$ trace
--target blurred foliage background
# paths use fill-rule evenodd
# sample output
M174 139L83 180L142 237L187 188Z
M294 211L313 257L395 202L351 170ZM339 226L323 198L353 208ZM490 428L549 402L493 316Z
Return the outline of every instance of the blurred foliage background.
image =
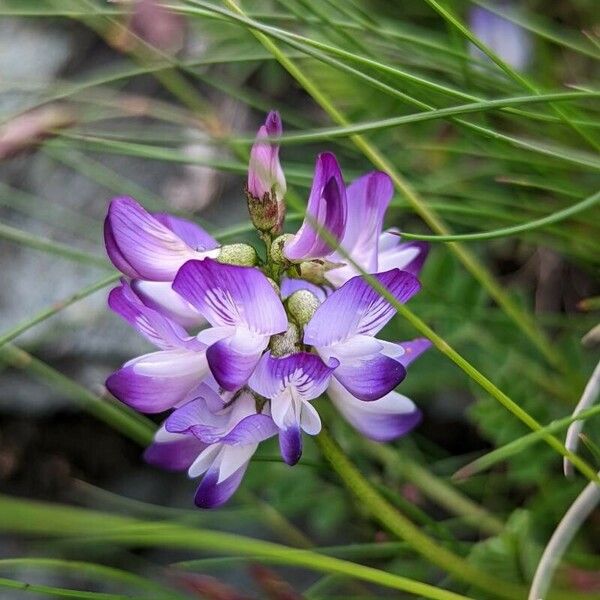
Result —
M547 2L328 0L233 1L155 0L0 0L0 597L276 599L375 598L526 598L538 561L556 525L600 467L599 410L589 409L578 454L587 469L566 480L560 453L569 419L598 359L598 320L600 91L597 78L600 41L596 1ZM292 470L278 460L275 443L261 447L238 494L226 508L207 513L192 508L194 482L144 466L140 451L155 425L118 405L102 386L107 374L147 346L105 309L106 292L116 278L102 247L102 220L112 195L132 195L150 210L168 210L197 220L220 240L251 235L242 191L249 147L258 124L269 109L280 110L286 128L281 155L288 182L288 230L293 231L302 214L318 151L335 151L348 181L372 168L388 171L397 189L386 225L422 235L471 234L463 241L435 241L423 274L423 291L408 306L416 320L400 314L385 331L387 339L408 339L423 333L422 323L440 335L437 346L413 366L401 388L426 414L422 425L406 439L384 446L365 442L319 400L330 433L359 472L355 481L310 438L301 463ZM552 586L556 598L600 598L599 512L590 514L557 569ZM531 429L558 421L551 433L531 437Z

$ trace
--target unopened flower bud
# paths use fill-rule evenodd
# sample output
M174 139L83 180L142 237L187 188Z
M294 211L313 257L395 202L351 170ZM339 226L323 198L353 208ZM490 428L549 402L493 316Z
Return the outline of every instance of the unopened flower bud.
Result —
M300 351L300 333L296 324L292 323L288 323L288 330L284 333L271 336L269 344L269 348L273 356L280 357Z
M257 254L255 249L248 244L242 243L235 243L237 244L226 245L222 246L217 257L217 262L243 266L253 266L257 264Z
M287 241L294 237L294 235L288 233L280 236L273 240L270 251L270 256L272 261L278 264L283 264L289 262L285 256L283 250L285 245Z
M265 123L258 131L255 142L251 150L246 191L249 209L252 220L256 228L262 231L279 232L284 218L285 208L283 200L286 192L286 180L279 159L279 145L268 139L282 135L282 123L278 112L272 110L267 116Z
M296 290L286 301L288 311L291 317L301 326L306 325L310 320L319 306L319 301L314 294L307 290Z

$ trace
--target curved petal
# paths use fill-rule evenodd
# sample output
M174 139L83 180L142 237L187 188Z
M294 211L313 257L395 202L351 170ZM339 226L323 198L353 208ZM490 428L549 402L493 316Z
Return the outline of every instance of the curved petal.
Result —
M378 265L378 240L382 230L384 215L394 192L392 181L388 175L382 172L373 172L365 175L352 183L347 189L348 215L345 233L340 245L352 258L359 265L368 273L387 270ZM325 275L337 288L352 277L358 274L352 264L329 271ZM335 253L330 260L335 263L342 263L346 262L345 256Z
M207 324L206 319L188 302L172 289L172 282L162 282L135 279L131 281L131 287L143 303L167 316L184 327L200 327Z
M213 326L229 326L246 325L250 330L266 335L272 335L286 330L288 325L286 313L279 297L263 273L256 268L222 264L210 259L199 261L195 260L187 263L180 269L173 283L173 289L200 311Z
M410 399L396 392L391 392L378 400L371 402L364 402L353 396L340 384L336 381L332 380L328 389L328 395L335 406L349 423L367 438L380 442L388 442L406 434L419 424L422 417L421 413Z
M196 491L195 498L195 503L197 507L207 509L220 507L228 501L238 488L242 480L248 465L249 460L225 480L219 482L219 475L217 470L212 470L207 473L202 480Z
M295 425L280 430L279 439L280 452L283 459L290 466L297 464L302 454L302 432L299 426Z
M307 207L307 215L301 227L295 235L284 247L284 253L289 260L306 260L328 256L335 248L319 234L320 227L334 237L337 246L344 235L347 217L347 204L345 187L339 165L334 155L330 153L323 153L317 157L315 173Z
M141 412L154 413L162 412L185 401L188 395L208 373L208 365L204 353L184 350L165 350L144 355L130 361L106 380L106 388L118 399Z
M331 374L338 365L338 361L333 361L328 367L318 355L305 352L301 352L282 357L273 357L270 352L266 352L262 357L249 382L250 387L265 397L272 399L279 395L287 388L292 388L294 396L302 400L310 400L316 398L325 391Z
M240 420L236 426L226 435L220 440L224 443L231 446L241 446L251 444L256 444L269 438L276 434L278 430L272 418L265 414L252 414Z
M262 352L268 343L268 338L263 335L258 335L240 326L232 336L220 340L209 347L206 352L207 359L211 372L215 379L225 390L234 391L240 388L247 383L261 357Z
M117 268L123 267L125 263L131 266L125 273L131 276L158 281L169 281L173 279L180 266L190 259L204 257L192 249L178 236L149 213L132 198L122 197L111 200L105 224L105 237L109 256Z
M409 341L399 342L400 346L404 349L404 353L399 359L405 368L407 367L424 352L430 348L433 344L426 338L416 338Z
M141 276L129 263L121 252L113 235L111 223L107 215L104 222L103 228L105 247L108 257L116 268L125 275L132 278L137 278Z
M120 286L111 290L108 299L109 307L124 319L141 334L152 343L162 349L186 348L192 350L199 350L204 347L193 337L189 336L183 327L167 318L159 312L145 305L135 293L127 282L122 281Z
M166 470L180 471L188 469L197 457L206 447L206 445L192 436L171 434L165 431L163 426L155 436L155 440L145 451L143 456L145 461L153 466ZM160 436L157 434L163 432Z
M395 388L406 376L406 371L399 358L393 358L388 355L387 343L382 343L375 339L368 336L359 335L339 344L327 348L327 358L332 357L338 360L339 364L333 375L347 390L362 401L373 401L380 398ZM395 346L400 353L402 348Z
M402 242L400 236L396 235L397 229L390 229L380 235L379 239L378 270L383 271L396 268L418 276L428 255L430 247L428 243L423 241L416 241Z
M357 275L332 294L321 304L304 330L304 343L315 346L325 346L345 340L354 335L361 334L374 335L391 319L395 312L394 307L361 277ZM405 303L420 290L420 284L414 275L396 269L374 275L381 285L385 286L398 302Z
M219 244L213 237L197 224L182 218L166 213L154 213L153 217L174 233L192 249L198 251L203 251L212 250L218 248Z

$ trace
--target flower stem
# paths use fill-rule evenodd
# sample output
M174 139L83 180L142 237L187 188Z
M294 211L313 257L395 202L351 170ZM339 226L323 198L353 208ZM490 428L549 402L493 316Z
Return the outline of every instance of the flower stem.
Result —
M422 532L415 524L393 507L375 490L346 456L340 447L324 428L317 437L317 441L323 455L347 486L373 518L389 531L408 543L415 550L429 561L455 577L489 592L500 598L514 599L525 596L525 591L521 588L507 583L480 571L468 563L461 557L442 547L439 543Z

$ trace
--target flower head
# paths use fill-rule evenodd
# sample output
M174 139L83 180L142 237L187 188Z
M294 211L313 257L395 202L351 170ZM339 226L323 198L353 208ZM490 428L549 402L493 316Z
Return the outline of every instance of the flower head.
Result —
M117 398L142 412L170 412L144 456L148 462L166 469L187 469L190 477L202 477L194 501L202 508L221 506L235 492L259 443L278 434L282 460L293 466L301 458L304 435L317 435L322 423L314 401L324 394L351 425L371 440L387 441L409 432L422 416L411 400L394 390L406 375L407 366L430 345L425 339L394 343L375 337L395 313L394 305L363 278L362 271L370 272L397 302L405 303L421 289L417 277L428 251L426 245L402 242L392 230L382 231L384 215L394 191L389 176L378 172L366 174L346 188L337 159L330 153L319 154L305 220L296 234L280 235L285 183L278 157L278 147L265 138L282 133L278 114L270 112L252 150L247 192L252 219L267 247L262 254L246 243L219 247L215 239L194 224L165 214L151 215L132 199L122 198L112 201L104 228L108 255L126 277L109 295L109 305L159 350L131 360L107 379L107 387Z

